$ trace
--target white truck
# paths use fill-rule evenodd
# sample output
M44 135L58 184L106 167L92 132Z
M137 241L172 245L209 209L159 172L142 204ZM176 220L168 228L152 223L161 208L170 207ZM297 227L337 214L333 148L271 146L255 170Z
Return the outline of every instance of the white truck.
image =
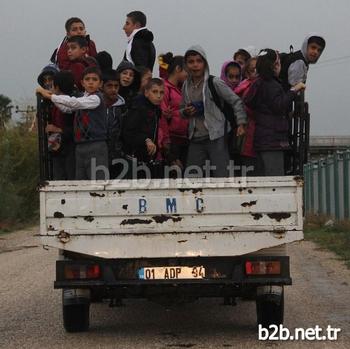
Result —
M303 239L302 195L303 181L301 177L286 176L278 177L176 179L128 180L93 181L51 181L42 183L40 190L40 232L42 244L59 249L54 287L63 290L63 321L65 329L70 332L88 330L90 302L109 299L111 305L118 305L125 298L145 298L156 301L191 301L201 297L222 297L226 304L234 304L237 296L256 300L257 322L266 326L283 323L284 301L283 286L292 284L285 247L287 243Z

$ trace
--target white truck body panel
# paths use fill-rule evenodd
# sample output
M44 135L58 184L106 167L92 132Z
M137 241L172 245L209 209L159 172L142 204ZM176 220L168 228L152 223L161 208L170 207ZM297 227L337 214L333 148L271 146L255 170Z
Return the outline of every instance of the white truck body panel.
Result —
M302 180L298 177L250 177L252 178L190 179L156 179L145 181L141 180L81 181L51 181L40 189L41 225L40 232L43 244L61 249L103 258L137 258L215 256L237 256L303 239L302 200Z

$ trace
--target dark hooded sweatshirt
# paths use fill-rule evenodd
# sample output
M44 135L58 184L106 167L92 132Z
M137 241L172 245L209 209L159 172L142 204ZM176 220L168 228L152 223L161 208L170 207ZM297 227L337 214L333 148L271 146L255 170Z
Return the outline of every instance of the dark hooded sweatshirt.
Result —
M160 107L153 104L143 95L139 95L134 101L132 108L128 112L126 117L124 120L124 124L122 132L122 136L125 154L136 157L139 161L148 162L153 159L148 155L145 141L148 138L152 140L154 144L157 144L157 139L159 120L161 113Z
M118 74L125 70L130 69L134 71L134 79L131 85L127 87L121 86L120 84L119 95L124 98L126 106L129 108L131 105L133 100L137 95L139 91L140 87L140 84L141 80L139 71L136 69L135 65L130 62L126 61L122 61L119 65L116 70Z
M285 150L289 148L288 137L288 130L289 126L288 115L292 102L296 96L296 92L290 90L285 92L280 81L276 78L267 79L259 78L255 80L244 99L245 104L254 112L256 126L254 140L255 151Z
M133 62L135 66L141 66L148 67L152 72L154 66L156 55L156 51L153 42L154 37L152 32L145 28L136 33L133 39L131 51L131 57ZM127 60L125 53L124 55L124 60Z

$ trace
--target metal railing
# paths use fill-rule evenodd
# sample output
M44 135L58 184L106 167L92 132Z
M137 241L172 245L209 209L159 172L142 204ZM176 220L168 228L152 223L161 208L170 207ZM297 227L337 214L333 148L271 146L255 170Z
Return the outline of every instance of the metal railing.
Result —
M306 214L324 214L328 216L333 217L339 220L345 219L349 219L350 215L349 203L350 191L350 149L344 152L337 152L317 161L310 162L304 165L304 176L305 180L304 193L304 202Z

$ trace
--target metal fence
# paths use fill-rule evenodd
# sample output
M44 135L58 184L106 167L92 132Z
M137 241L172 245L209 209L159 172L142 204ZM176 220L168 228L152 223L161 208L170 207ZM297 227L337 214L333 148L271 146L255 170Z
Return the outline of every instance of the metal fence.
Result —
M339 219L349 219L350 215L349 205L350 189L350 150L343 152L337 152L317 161L308 162L304 167L304 175L305 179L304 194L304 203L306 214L324 214Z

